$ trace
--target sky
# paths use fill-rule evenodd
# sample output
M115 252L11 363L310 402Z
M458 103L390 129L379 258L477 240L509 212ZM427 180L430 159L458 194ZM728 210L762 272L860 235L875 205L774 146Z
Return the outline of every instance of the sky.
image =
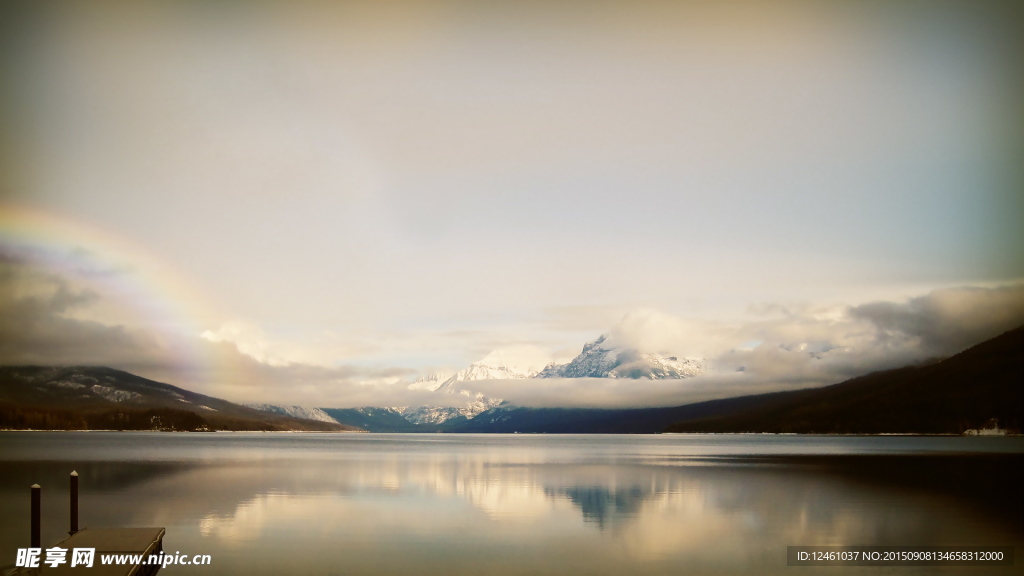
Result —
M493 353L526 368L567 361L603 333L618 345L706 360L715 370L686 382L498 381L480 384L487 393L528 405L663 405L758 391L829 384L854 375L952 354L1024 322L1024 9L1015 1L579 1L213 2L142 2L5 2L0 20L0 364L102 364L231 400L341 407L438 402L407 385L432 370L460 369Z

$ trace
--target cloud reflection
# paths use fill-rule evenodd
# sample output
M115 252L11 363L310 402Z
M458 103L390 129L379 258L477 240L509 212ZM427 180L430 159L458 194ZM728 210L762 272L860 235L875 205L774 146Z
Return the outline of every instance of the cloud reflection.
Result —
M796 469L778 465L644 466L532 464L487 466L486 462L408 461L389 459L327 464L303 463L308 472L298 482L287 467L261 467L262 483L250 487L261 492L235 504L233 512L200 515L196 520L200 535L221 545L252 547L268 539L305 540L323 538L357 541L372 548L409 540L454 549L467 545L489 547L504 543L548 549L562 545L583 546L589 554L654 563L687 559L713 563L755 564L788 545L835 545L855 543L902 543L984 541L986 527L962 508L958 526L944 521L933 497L883 487L859 485L816 468ZM202 485L223 482L224 470L213 468L191 471L187 482ZM981 528L972 536L960 527Z
M83 444L109 446L118 436L74 436L75 467L83 474L83 525L166 526L166 549L214 554L220 574L314 573L436 573L467 572L497 574L665 574L690 566L698 573L785 573L784 550L789 545L900 544L991 544L995 541L1024 542L1019 525L997 519L1005 504L979 495L1008 493L1019 477L1007 476L997 485L991 473L1019 461L1019 456L824 456L840 444L872 445L861 439L830 440L832 449L811 454L766 456L764 439L733 438L733 456L704 454L723 439L674 437L634 439L611 437L458 437L367 435L351 439L339 436L147 436L151 453L182 456L170 448L193 445L193 459L154 462L123 443L122 461L93 461ZM49 452L54 461L3 461L23 474L0 482L0 510L16 509L23 502L25 481L33 478L50 487L67 480L59 449ZM0 527L0 544L15 546L26 528L16 523ZM43 524L54 539L65 525L63 502L58 517L50 507ZM954 440L918 441L917 446L960 446ZM785 449L786 438L775 438L770 445Z

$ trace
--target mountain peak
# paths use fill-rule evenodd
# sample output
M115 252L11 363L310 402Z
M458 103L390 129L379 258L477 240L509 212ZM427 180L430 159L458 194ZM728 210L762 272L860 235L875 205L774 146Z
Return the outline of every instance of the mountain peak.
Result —
M640 351L632 348L616 347L607 347L607 335L603 335L595 340L584 345L582 352L566 365L550 364L536 376L540 378L620 378L681 379L702 374L705 368L703 360L692 358L667 357L657 353Z
M535 376L537 372L506 365L494 352L480 361L472 363L466 368L456 373L440 384L434 391L441 390L454 391L454 385L458 382L481 380L501 380L530 378Z
M454 373L449 370L447 371L434 371L418 377L407 387L411 390L422 390L437 391Z

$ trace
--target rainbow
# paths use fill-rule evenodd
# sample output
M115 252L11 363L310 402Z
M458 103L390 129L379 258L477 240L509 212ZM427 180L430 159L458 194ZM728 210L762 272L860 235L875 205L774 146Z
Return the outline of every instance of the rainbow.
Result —
M84 317L74 317L138 329L156 336L173 364L178 364L182 374L207 374L214 360L198 336L205 326L214 325L216 314L208 298L186 275L170 266L151 251L127 238L100 229L81 220L31 207L0 203L0 259L26 265L51 277L58 277L78 287L87 288L101 296L112 316L89 317L87 310ZM186 387L202 385L202 381L179 382Z

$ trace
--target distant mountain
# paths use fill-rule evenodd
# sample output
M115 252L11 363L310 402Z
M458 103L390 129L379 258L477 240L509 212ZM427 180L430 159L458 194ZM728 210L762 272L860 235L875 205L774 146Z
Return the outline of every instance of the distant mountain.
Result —
M462 396L466 398L464 405L456 407L433 407L423 406L404 410L403 413L410 422L418 423L440 424L461 416L470 420L479 414L502 404L502 399L489 398L473 390L467 383L483 380L505 380L524 379L533 377L536 373L509 365L501 359L499 355L492 353L482 360L472 364L441 382L433 391Z
M699 359L668 357L655 353L607 345L607 336L603 336L585 345L581 353L569 363L560 365L552 364L540 371L518 367L508 362L496 351L456 372L435 371L419 377L408 386L412 390L424 390L453 395L457 398L439 399L437 405L370 407L348 409L308 408L272 405L251 405L268 412L318 419L320 413L336 422L379 432L456 430L468 426L476 429L480 423L470 425L479 415L494 411L506 418L514 408L501 399L488 397L473 388L472 382L486 380L516 380L534 378L593 378L680 379L702 374L705 364Z
M325 417L339 423L379 432L412 432L476 430L486 431L489 427L476 417L494 411L494 418L503 418L501 427L512 427L518 418L526 417L536 425L539 415L530 409L519 409L498 398L488 397L473 389L473 382L485 380L517 380L533 378L600 378L675 379L691 377L704 372L703 361L696 359L680 359L634 349L609 346L605 335L585 345L581 353L568 364L550 365L540 372L515 366L504 359L497 351L457 372L434 371L418 378L408 388L453 395L457 403L447 398L435 405L354 408L350 409L318 408L262 404L250 406L267 412L321 420ZM653 430L648 423L639 427L649 432L658 431L675 420L669 416ZM578 413L592 415L590 411L584 410ZM636 427L624 426L628 432Z
M606 336L601 336L595 341L585 344L581 353L569 363L560 365L550 364L536 376L540 378L617 378L680 379L700 375L704 370L704 362L698 359L686 358L680 360L676 356L667 357L651 352L644 352L630 348L613 347L608 345Z
M503 405L483 413L472 419L439 427L445 432L600 433L712 432L886 433L939 433L956 434L985 427L996 421L1002 429L1021 430L1024 420L1024 326L949 358L924 365L879 372L823 388L737 397L668 408L616 409L531 408Z
M386 409L395 414L399 414L408 422L415 425L438 425L456 419L470 419L483 412L502 404L502 400L489 398L474 390L466 384L474 381L498 379L521 379L533 377L537 372L513 367L504 362L497 353L493 353L457 372L432 372L415 380L408 388L415 390L426 390L464 397L457 406L448 406L450 399L442 402L445 406L428 405L420 406L390 407ZM344 414L345 422L362 421L362 417L350 412ZM359 410L376 410L378 415L381 408L360 408ZM393 428L393 423L380 423L389 428Z
M465 369L458 372L447 379L438 386L435 391L443 390L448 391L458 387L459 383L483 380L503 380L524 379L534 377L536 372L511 366L500 360L497 355L493 353L486 358L471 364Z
M363 408L321 408L324 412L339 423L371 432L394 433L429 432L437 431L437 426L427 423L416 424L405 417L402 412L403 408L387 408L365 407Z
M104 367L81 366L63 367L12 366L0 368L0 428L27 429L149 429L200 430L307 430L336 431L354 429L332 422L306 420L282 414L271 414L167 384L150 380L122 371Z
M260 411L290 416L296 418L331 423L338 423L335 419L328 415L321 408L309 408L301 406L292 405L288 406L254 403L248 403L243 405Z
M628 409L530 408L501 403L478 412L450 407L411 407L336 409L321 409L338 422L378 432L527 433L655 433L665 431L694 432L919 433L961 433L966 430L983 428L995 419L1002 428L1021 429L1024 418L1024 326L950 358L923 365L879 372L823 388L728 398L675 407ZM602 347L603 338L589 344L574 361L556 368L564 374L625 374L618 368L629 365L621 350L614 355ZM455 390L470 396L462 387L470 385L474 375L514 373L501 365L478 363L455 377L435 378L435 391ZM665 357L670 362L688 363Z
M407 387L412 390L424 390L435 391L443 385L453 374L451 371L442 371L440 372L430 372L424 375L418 377Z
M472 399L467 402L466 406L460 407L432 406L405 407L393 408L409 422L416 425L431 424L440 424L458 418L471 418L489 408L491 404L496 405L494 401L484 398L482 394L477 394L480 399ZM469 391L464 391L468 395Z
M798 433L922 433L955 434L984 428L997 422L1001 428L1020 431L1024 425L1024 326L977 345L943 361L875 373L822 388L749 397L753 405L737 406L722 413L697 415L681 419L666 429L673 432L775 432Z
M581 353L568 364L551 364L541 371L519 368L503 360L500 354L495 352L455 373L434 372L418 378L410 385L410 389L427 390L465 396L465 404L458 406L420 406L391 408L409 422L418 425L460 426L465 424L459 418L469 421L486 412L507 404L501 399L487 397L473 390L471 382L483 380L511 380L535 378L593 378L676 379L694 376L704 372L704 363L697 359L680 359L634 349L609 346L605 335L585 345Z
M621 433L659 433L672 423L693 415L717 414L724 408L711 404L664 408L611 409L557 408L536 408L504 406L487 411L470 420L450 422L439 427L439 431L455 433L572 433L577 434L598 433L602 434Z

